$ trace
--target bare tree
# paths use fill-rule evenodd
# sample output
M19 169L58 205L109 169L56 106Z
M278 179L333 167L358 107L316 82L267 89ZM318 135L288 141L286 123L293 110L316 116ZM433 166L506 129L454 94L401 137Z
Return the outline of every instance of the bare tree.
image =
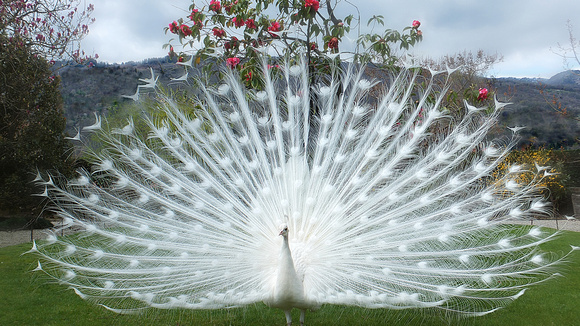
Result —
M553 50L554 53L562 58L564 66L567 70L571 70L570 60L574 66L576 64L580 65L580 59L579 55L580 49L580 41L577 40L574 35L573 25L570 19L566 23L569 40L567 45L563 45L558 42L558 46L557 50Z
M91 3L84 8L80 6L85 2L78 0L0 0L0 33L7 39L17 39L32 50L48 60L72 59L78 63L89 58L80 47L80 42L89 31L89 25L95 20L90 16L95 8Z

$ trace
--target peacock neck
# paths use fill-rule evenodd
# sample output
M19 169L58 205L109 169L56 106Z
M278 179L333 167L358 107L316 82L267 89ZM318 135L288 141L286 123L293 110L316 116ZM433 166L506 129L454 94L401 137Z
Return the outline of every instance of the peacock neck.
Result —
M289 245L288 236L286 235L284 236L283 237L283 243L281 248L280 257L280 264L281 270L288 271L290 271L295 274L295 270L291 252Z
M277 283L277 290L281 292L277 294L285 296L290 296L296 299L302 296L302 283L296 272L292 256L290 249L287 234L283 238L283 242L280 255Z

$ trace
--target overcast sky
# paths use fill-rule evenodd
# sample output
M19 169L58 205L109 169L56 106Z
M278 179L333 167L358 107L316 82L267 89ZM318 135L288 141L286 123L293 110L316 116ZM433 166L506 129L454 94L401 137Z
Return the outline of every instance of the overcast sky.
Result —
M419 19L424 37L423 41L411 50L414 55L435 58L448 54L481 49L490 54L500 53L504 58L503 62L495 65L490 73L495 76L532 77L549 77L565 69L562 59L554 53L558 48L558 44L569 45L566 23L569 19L574 25L575 35L580 38L580 0L490 0L486 1L464 0L402 0L398 1L384 0L350 0L358 9L364 26L372 15L383 15L386 27L399 30ZM93 0L96 20L82 46L86 51L99 54L99 60L114 63L143 60L147 58L162 57L168 53L161 47L172 37L164 33L163 28L178 18L187 16L191 0ZM356 13L354 7L341 0L338 8L341 17Z

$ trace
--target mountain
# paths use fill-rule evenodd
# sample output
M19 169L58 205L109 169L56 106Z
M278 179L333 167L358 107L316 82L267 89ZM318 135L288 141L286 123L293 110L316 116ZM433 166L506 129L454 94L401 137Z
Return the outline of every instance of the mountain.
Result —
M557 87L561 87L580 88L580 70L569 70L557 74L553 76L549 79L544 82L548 85Z
M488 81L500 101L513 103L504 109L496 130L496 135L510 135L507 127L522 126L527 128L521 131L520 147L580 148L580 122L573 117L580 117L580 71L564 71L548 79L520 78L495 78ZM67 117L67 132L73 137L79 128L94 123L94 112L105 117L120 110L124 110L133 104L132 100L122 97L122 95L134 95L138 84L143 84L139 79L152 77L149 69L153 69L161 85L167 85L173 78L177 78L185 74L185 68L166 58L152 59L141 62L132 62L116 65L95 63L91 66L66 66L56 70L61 78L61 91L64 101L65 116ZM568 114L563 116L554 109L559 107Z
M137 85L144 83L138 80L151 77L151 68L159 79L159 85L167 85L173 78L177 78L183 75L185 71L184 67L176 65L174 60L165 59L152 59L141 62L131 62L120 64L109 64L97 63L90 66L80 65L63 66L56 71L61 79L61 92L64 102L64 109L67 120L67 132L74 136L79 128L94 123L94 112L105 117L112 110L132 104L133 100L125 98L122 95L134 95L137 89Z
M499 78L492 81L492 86L495 90L499 100L512 103L504 109L499 122L501 126L511 127L516 126L523 126L527 127L520 132L521 136L520 146L526 146L556 148L578 148L580 144L580 98L580 72L568 71L557 74L550 79L510 78Z

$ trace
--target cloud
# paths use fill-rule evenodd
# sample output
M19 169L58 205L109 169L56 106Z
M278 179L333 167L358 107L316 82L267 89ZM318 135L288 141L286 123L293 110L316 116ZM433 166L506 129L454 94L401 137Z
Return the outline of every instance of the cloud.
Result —
M575 13L580 11L580 2L563 1L519 0L502 1L494 0L484 2L470 0L434 1L409 0L404 2L396 1L372 0L361 12L369 17L378 12L383 12L386 25L399 29L409 25L414 18L421 21L424 41L413 49L413 54L435 58L465 51L475 52L480 49L490 54L498 53L504 56L504 62L496 66L495 71L500 75L515 74L519 76L535 76L540 72L545 78L563 70L561 59L548 49L556 48L558 43L567 44L566 20L575 18Z
M364 1L338 1L337 14L340 18L352 14L361 19L359 28L364 32L368 31L367 20L374 15L384 15L385 27L400 30L416 19L422 22L421 28L425 39L412 50L413 54L434 58L465 51L477 52L480 48L491 55L497 53L504 55L504 62L495 67L494 72L499 76L512 76L549 77L564 69L560 58L549 49L557 49L558 43L567 45L568 39L566 20L576 18L580 8L580 1L557 0L553 1L537 0L491 0L484 2L472 0L409 0L405 1L385 0L368 0ZM95 3L95 15L97 19L84 43L84 49L100 54L101 60L112 62L135 61L166 55L167 50L162 49L162 45L168 42L173 35L166 35L163 30L171 21L187 16L191 0L100 0ZM575 22L580 27L580 19ZM576 34L580 35L579 27Z
M90 32L83 43L85 49L99 54L101 60L112 62L139 61L147 58L164 56L169 52L161 47L170 40L171 36L165 34L163 29L172 21L185 15L190 1L121 0L103 0L95 3L95 15L96 21L90 28Z

